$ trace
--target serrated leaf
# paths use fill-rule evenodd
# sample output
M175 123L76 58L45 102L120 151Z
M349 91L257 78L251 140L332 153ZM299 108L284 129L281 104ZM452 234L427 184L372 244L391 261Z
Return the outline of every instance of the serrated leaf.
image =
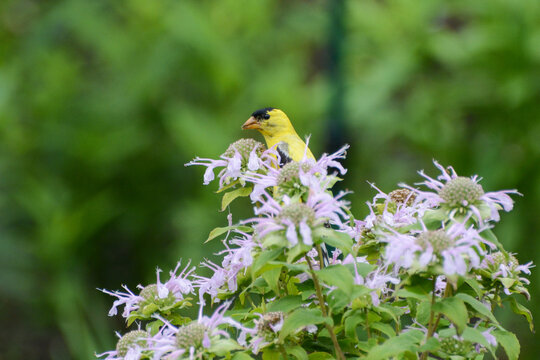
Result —
M516 360L519 358L520 350L520 346L519 342L517 338L513 333L503 330L495 330L491 333L496 337L497 341L504 349L507 355L509 360Z
M206 241L204 242L206 243L221 235L230 231L237 230L249 233L253 231L252 227L247 226L237 225L231 225L233 226L219 227L218 227L214 229L210 232L208 237Z
M431 302L429 301L423 301L418 304L416 312L416 319L419 323L424 325L428 323L431 312Z
M313 325L317 324L326 323L332 325L331 319L323 317L320 309L309 309L301 308L296 310L286 317L281 330L280 329L279 338L281 342L289 335L299 330L308 325Z
M354 285L354 278L348 268L341 265L332 265L334 266L329 266L320 270L316 271L316 276L326 284L331 286L335 286L346 294L350 296Z
M385 360L403 353L407 351L414 351L419 342L424 338L423 332L419 330L411 330L401 334L398 336L389 339L383 343L373 347L366 356L365 360Z
M464 303L461 299L454 297L450 297L441 300L433 305L433 310L436 312L441 313L449 320L455 325L458 335L462 333L468 321L468 314L467 309Z
M522 315L525 317L529 324L530 330L532 332L534 332L533 316L530 310L521 304L517 302L517 300L513 297L508 297L504 300L509 302L512 310L515 314Z
M476 299L471 296L467 294L461 293L459 293L455 295L455 297L460 299L472 307L476 312L489 319L492 323L498 325L499 327L499 323L495 317L492 313L490 309L489 309L482 303Z
M224 211L230 204L234 200L239 197L245 197L250 195L252 191L252 187L243 187L236 189L226 193L223 195L222 202L221 211Z
M286 296L276 301L270 303L267 308L267 312L282 312L286 313L294 309L301 307L303 303L302 298L299 294L295 296Z
M396 336L396 334L395 330L390 324L377 322L373 323L370 322L370 328L377 330L391 338Z
M279 280L281 273L281 266L275 266L274 268L268 269L262 273L262 277L267 283L270 288L276 295L276 297L279 293Z

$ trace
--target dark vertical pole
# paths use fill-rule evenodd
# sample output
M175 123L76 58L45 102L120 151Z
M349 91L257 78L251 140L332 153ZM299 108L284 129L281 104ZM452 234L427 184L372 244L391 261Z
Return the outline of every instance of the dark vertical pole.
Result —
M345 93L343 67L343 52L345 32L345 0L328 0L330 22L329 20L328 55L328 73L331 91L327 117L327 124L328 136L325 148L326 152L334 152L345 143L344 104L344 97Z

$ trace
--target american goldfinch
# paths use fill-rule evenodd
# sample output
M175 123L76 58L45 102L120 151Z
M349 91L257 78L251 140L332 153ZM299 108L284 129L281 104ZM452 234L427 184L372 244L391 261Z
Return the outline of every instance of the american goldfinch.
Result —
M298 135L286 114L281 110L269 107L254 111L250 118L243 124L242 129L257 129L264 137L268 148L276 147L275 148L280 156L280 167L291 161L299 161L303 159L304 155L308 158L315 159L311 151L307 148L305 143Z

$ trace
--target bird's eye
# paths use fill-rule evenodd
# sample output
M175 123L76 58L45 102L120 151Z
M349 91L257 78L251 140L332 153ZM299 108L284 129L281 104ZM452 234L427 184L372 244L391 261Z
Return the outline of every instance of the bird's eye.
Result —
M264 119L269 119L270 117L270 115L269 114L265 114L264 117Z

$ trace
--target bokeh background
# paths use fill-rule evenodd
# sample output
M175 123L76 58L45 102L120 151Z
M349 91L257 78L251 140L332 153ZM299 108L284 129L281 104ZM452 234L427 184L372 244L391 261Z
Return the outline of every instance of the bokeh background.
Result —
M0 9L0 359L92 359L94 354L115 347L114 330L124 331L122 320L106 317L113 299L95 288L119 289L122 283L132 287L154 281L156 266L169 271L180 258L200 261L219 248L219 242L202 245L210 229L226 224L226 214L218 211L220 200L215 184L202 187L203 168L187 168L183 165L195 156L216 157L240 136L261 139L255 132L242 132L239 128L253 110L268 106L278 107L288 112L300 135L312 134L311 147L315 154L334 151L345 142L352 146L345 164L350 170L342 186L352 190L353 212L360 217L367 213L364 203L374 194L365 181L372 181L385 191L392 191L400 181L417 182L419 168L435 176L432 159L454 166L460 175L480 174L485 191L518 188L525 196L516 199L516 206L494 230L508 249L518 253L519 261L540 263L540 3L536 0L429 0L319 0L307 1L191 0L59 0L3 0ZM529 331L525 320L500 310L504 325L519 334L523 359L538 359L540 341ZM531 278L532 301L528 304L539 319L539 278L536 269ZM247 202L237 201L232 210L236 220L250 211Z

